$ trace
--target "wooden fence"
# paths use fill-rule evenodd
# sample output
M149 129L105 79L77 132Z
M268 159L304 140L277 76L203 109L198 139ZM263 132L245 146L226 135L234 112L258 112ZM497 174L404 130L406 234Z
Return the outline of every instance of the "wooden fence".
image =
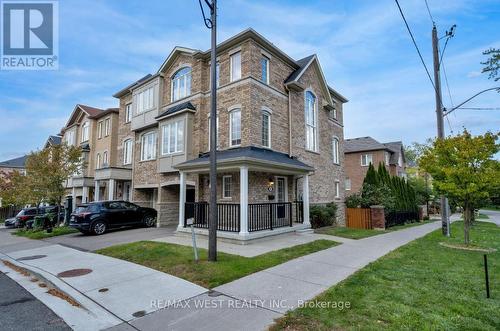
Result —
M12 217L14 217L21 208L16 206L8 205L9 206L0 207L0 222L2 222L6 219Z
M372 229L371 215L370 208L346 208L346 226L349 228L368 229Z

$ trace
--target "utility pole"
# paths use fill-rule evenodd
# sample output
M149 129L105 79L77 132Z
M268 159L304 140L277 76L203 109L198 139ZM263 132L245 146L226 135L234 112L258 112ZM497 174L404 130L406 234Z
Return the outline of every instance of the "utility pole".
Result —
M210 75L211 89L210 98L210 150L209 154L210 164L209 177L210 185L209 212L209 232L208 255L208 261L217 261L217 225L218 221L217 198L217 164L216 160L217 140L217 125L216 76L216 46L217 26L216 22L217 14L217 0L204 0L210 10L210 19L206 18L201 0L199 0L200 7L206 27L211 29L211 52Z
M440 61L438 43L437 29L434 24L432 31L433 65L434 63L434 81L435 93L436 105L437 127L437 135L438 139L444 139L444 120L442 102L441 86L440 77ZM450 227L448 211L448 199L444 195L440 195L440 206L442 225L442 231L443 235L450 236Z

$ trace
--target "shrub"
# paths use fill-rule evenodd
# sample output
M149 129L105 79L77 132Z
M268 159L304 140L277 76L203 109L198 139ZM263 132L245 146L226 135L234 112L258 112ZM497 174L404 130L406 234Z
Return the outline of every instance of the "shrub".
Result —
M360 193L356 193L349 196L345 199L345 203L347 208L357 208L361 206L363 202L363 201L362 197Z
M315 205L311 206L310 211L310 219L312 228L317 228L326 226L330 226L334 224L336 220L336 216L337 206L334 202L323 205Z

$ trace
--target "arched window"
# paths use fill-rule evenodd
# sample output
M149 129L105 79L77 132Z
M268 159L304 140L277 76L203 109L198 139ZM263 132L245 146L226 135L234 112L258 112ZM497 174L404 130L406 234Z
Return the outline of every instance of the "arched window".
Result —
M88 122L84 122L82 126L82 137L81 141L84 142L88 141L89 139L89 124Z
M339 139L336 137L334 137L332 143L333 162L333 163L338 164L340 164L340 160L339 143Z
M238 109L238 108L233 110L229 113L230 117L230 146L237 146L241 144L241 109Z
M172 78L172 102L180 99L190 95L191 93L191 67L184 67L176 72Z
M306 91L305 96L305 111L306 133L306 149L313 151L317 151L317 121L316 102L316 98L314 94L310 91Z
M103 162L102 167L107 167L109 165L108 162L108 153L106 150L103 154Z
M96 159L96 169L100 169L101 167L101 155L98 153L97 152Z
M263 147L271 148L271 113L265 110L262 110L261 115L261 143Z

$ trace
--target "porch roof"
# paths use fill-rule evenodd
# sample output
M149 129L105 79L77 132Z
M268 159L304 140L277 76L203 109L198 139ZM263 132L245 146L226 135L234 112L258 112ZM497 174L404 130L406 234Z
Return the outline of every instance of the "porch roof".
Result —
M280 170L289 173L306 173L314 170L314 168L300 161L294 157L291 157L287 154L253 146L239 147L221 151L217 151L217 165L219 169L229 169L244 165L248 165L253 169L258 169L263 171L268 170ZM203 153L197 158L181 163L176 166L177 170L192 172L201 172L208 171L209 167L209 153Z

